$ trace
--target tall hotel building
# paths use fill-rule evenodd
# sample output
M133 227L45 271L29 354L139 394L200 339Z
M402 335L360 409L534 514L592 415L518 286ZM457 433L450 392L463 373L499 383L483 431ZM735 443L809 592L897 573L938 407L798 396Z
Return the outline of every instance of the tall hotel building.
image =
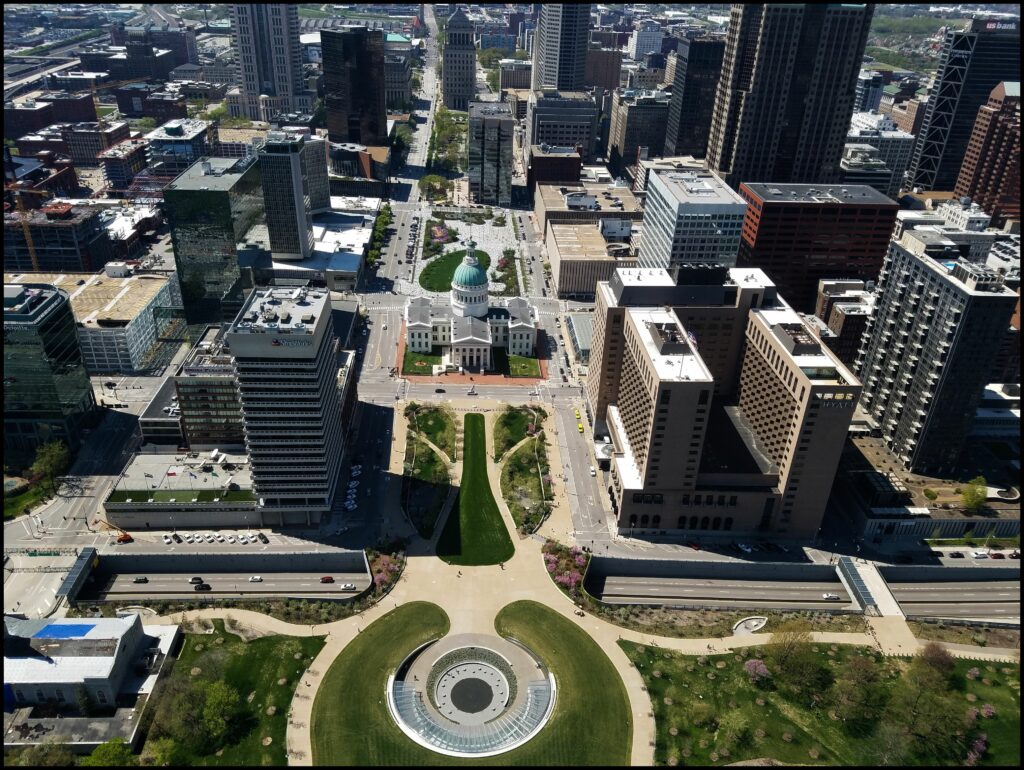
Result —
M253 484L263 525L315 525L331 508L337 485L343 450L343 435L338 379L338 344L333 331L330 300L327 291L285 288L271 288L254 291L225 336L233 356L245 428L245 443L251 459Z
M786 304L762 270L683 265L675 278L663 269L618 269L611 281L598 283L587 387L587 407L593 417L596 435L607 435L611 443L609 498L620 532L675 530L689 535L720 531L812 537L819 527L860 390L860 382L813 335L799 314Z
M562 91L582 91L585 86L591 4L552 4L540 4L539 18L535 36L531 86L533 90L554 89Z

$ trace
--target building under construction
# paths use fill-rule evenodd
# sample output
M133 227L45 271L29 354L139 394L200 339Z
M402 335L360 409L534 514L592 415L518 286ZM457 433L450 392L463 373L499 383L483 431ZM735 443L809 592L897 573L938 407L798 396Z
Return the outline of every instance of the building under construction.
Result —
M6 211L4 215L4 270L12 272L36 271L59 272L91 272L101 269L113 256L111 243L99 209L54 202L36 210Z

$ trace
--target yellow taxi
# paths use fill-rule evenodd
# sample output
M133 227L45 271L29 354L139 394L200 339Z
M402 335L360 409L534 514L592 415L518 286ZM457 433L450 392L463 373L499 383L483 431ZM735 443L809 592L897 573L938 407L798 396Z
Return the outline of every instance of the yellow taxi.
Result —
M580 420L581 415L578 409L574 409L574 414L577 420Z
M577 427L579 432L582 433L584 432L584 428L582 424L583 423L577 423Z

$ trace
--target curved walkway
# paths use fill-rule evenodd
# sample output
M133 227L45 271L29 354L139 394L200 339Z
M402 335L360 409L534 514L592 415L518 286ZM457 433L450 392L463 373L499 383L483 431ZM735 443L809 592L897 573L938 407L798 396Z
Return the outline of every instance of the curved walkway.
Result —
M502 566L459 567L447 564L434 556L434 542L443 526L443 515L430 542L417 537L409 544L407 567L392 592L362 614L327 624L296 625L248 610L216 608L172 614L146 622L177 623L188 620L230 617L233 622L266 632L294 636L324 635L326 644L300 680L290 710L286 741L290 764L312 765L310 724L314 699L328 667L361 630L403 602L428 601L442 607L451 620L450 634L494 634L494 618L505 605L526 598L543 604L586 630L614 664L626 687L633 718L631 765L654 764L655 720L641 677L616 642L623 639L693 655L721 653L770 642L770 632L720 638L688 639L662 637L622 628L592 615L576 616L574 603L553 583L544 567L539 539L512 537L516 553ZM888 655L912 655L921 645L901 618L868 618L868 633L814 632L811 637L818 642L873 646ZM974 659L1015 662L1012 651L944 644L955 656ZM488 458L487 469L492 488L500 491L500 466ZM500 493L495 498L509 531L514 534L515 526ZM493 414L485 422L486 441L493 447ZM387 502L397 506L399 490L393 485ZM453 478L461 472L461 462L452 468ZM396 423L406 421L398 408Z

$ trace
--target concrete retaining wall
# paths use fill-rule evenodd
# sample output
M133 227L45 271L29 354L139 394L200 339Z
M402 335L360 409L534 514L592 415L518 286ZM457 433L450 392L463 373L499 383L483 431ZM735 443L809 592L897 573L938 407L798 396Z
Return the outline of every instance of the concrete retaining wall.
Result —
M879 572L887 582L934 582L1016 580L1020 580L1020 566L981 567L967 564L963 566L913 565L889 566L878 566Z
M197 552L153 553L124 553L100 554L97 572L101 574L161 574L208 575L233 572L265 575L276 572L289 573L307 572L324 574L337 573L363 573L369 576L369 566L363 551L335 551L271 553L257 552L223 553Z

